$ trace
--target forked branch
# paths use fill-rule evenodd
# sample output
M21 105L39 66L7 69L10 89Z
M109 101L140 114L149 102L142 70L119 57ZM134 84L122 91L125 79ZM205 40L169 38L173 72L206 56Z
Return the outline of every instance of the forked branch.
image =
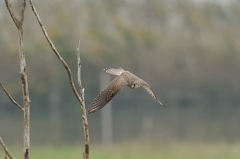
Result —
M26 69L26 63L24 50L23 31L23 27L22 29L24 19L24 15L26 6L26 0L22 0L21 7L20 15L20 19L18 20L15 15L10 2L9 0L5 0L6 6L12 19L16 26L18 30L19 46L19 53L20 67L20 71L22 86L23 99L24 107L24 130L23 143L24 149L23 147L24 153L24 159L29 159L30 139L30 103L28 87L28 83Z
M24 14L26 6L26 0L23 0L21 6L20 20L17 19L12 8L12 4L9 0L5 0L5 3L8 10L13 21L18 29L22 27L23 22L24 18Z

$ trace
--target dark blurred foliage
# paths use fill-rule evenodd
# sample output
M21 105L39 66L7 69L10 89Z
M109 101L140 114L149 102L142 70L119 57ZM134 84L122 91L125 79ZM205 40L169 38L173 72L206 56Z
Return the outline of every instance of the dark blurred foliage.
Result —
M232 142L240 140L240 126L236 123L240 120L239 99L240 89L240 33L239 29L240 23L240 1L231 1L224 4L212 1L199 2L188 0L177 1L157 0L145 0L137 1L131 0L65 1L49 1L43 0L34 3L50 37L58 50L72 70L73 76L76 80L77 67L75 54L77 40L81 39L82 81L85 89L86 103L88 107L99 91L99 75L103 68L110 67L122 67L137 74L149 83L161 100L168 107L162 108L142 89L135 91L124 89L113 100L114 141L129 140L139 140L144 134L144 125L145 121L152 123L149 140L154 142L163 141L185 140L202 141L221 141ZM82 139L80 108L70 88L67 75L63 67L54 54L43 35L37 22L28 4L25 17L24 30L25 49L31 102L32 133L32 141L36 143L54 143L65 142L74 143ZM0 79L10 93L18 102L22 104L21 85L19 73L18 46L17 31L11 19L3 1L1 5L0 27L1 31L0 42ZM0 97L0 136L4 136L14 143L11 139L16 137L15 141L21 140L21 123L22 117L21 113L9 100L1 90ZM90 131L94 142L100 142L100 112L89 116ZM14 7L18 8L19 4L13 2Z

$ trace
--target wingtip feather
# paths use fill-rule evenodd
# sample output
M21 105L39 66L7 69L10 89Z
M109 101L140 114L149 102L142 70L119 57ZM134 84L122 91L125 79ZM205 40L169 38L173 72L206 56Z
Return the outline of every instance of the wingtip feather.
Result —
M157 100L161 106L166 107L166 106L161 103L160 100L157 99Z

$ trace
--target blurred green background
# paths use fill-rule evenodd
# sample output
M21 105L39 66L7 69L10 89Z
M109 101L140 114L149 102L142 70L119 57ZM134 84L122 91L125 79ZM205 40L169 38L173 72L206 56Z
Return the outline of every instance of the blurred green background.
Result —
M140 149L139 154L143 153L144 145L150 146L151 151L157 150L156 145L160 148L170 145L171 149L178 148L177 152L182 150L180 144L192 143L185 148L190 149L199 143L209 145L206 149L206 153L212 149L218 152L224 150L233 155L240 156L234 149L239 149L240 135L240 32L240 1L232 0L201 1L197 0L102 0L79 0L65 1L55 0L49 1L43 0L34 2L36 8L51 39L72 70L73 75L76 80L77 65L75 52L77 40L81 39L82 81L85 91L86 106L88 107L99 92L99 85L100 75L105 67L121 67L134 73L149 83L166 108L159 107L158 103L151 98L145 90L139 89L135 91L125 88L115 97L112 104L113 141L113 145L128 145L132 143ZM27 5L24 24L24 33L25 47L31 104L31 142L32 146L83 145L83 134L80 107L70 88L66 72L48 44L28 4ZM0 11L0 79L17 102L22 103L21 84L19 72L18 41L17 30L5 6L5 2L1 0ZM0 89L0 135L7 145L17 146L22 144L23 115L9 100L4 92ZM101 113L88 115L91 145L101 146ZM19 11L20 1L12 1L15 9ZM175 158L180 155L176 153Z

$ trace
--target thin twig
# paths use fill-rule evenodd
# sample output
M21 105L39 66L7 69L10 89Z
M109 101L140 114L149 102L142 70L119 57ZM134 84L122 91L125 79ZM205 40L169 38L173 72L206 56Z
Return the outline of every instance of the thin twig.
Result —
M84 89L81 82L81 66L80 51L80 40L78 40L78 42L76 52L77 59L78 71L77 70L78 85L80 90L80 94L82 95L80 95L84 102Z
M0 80L0 85L8 97L12 102L14 104L20 109L23 111L24 111L24 108L13 99L6 89L1 82Z
M26 6L26 0L23 0L21 6L20 20L20 23L23 24L24 18L24 14Z
M6 6L8 10L13 21L17 27L17 28L20 27L20 23L18 19L16 17L12 8L12 4L13 3L9 2L9 0L5 0Z
M77 49L76 53L77 55L78 71L78 83L80 90L81 96L80 94L82 101L83 99L83 104L81 104L82 116L84 132L85 146L85 152L83 153L84 159L88 159L89 157L89 134L88 123L87 119L85 103L84 98L84 88L82 87L81 80L81 67L80 50L80 40L79 40L77 45Z
M80 40L78 40L78 42L76 52L77 60L78 68L77 75L78 79L81 79L81 66L80 51ZM78 84L80 91L84 88L82 88L81 80L78 80Z
M14 157L12 157L12 156L5 145L1 137L0 138L0 144L3 148L6 155L7 153L7 155L10 159L14 159Z

